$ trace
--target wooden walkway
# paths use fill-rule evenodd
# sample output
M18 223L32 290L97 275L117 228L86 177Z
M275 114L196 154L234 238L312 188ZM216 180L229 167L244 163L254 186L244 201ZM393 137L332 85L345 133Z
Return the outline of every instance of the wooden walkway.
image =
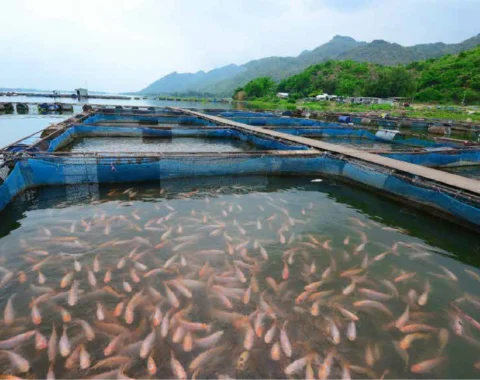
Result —
M296 136L263 128L252 126L216 116L208 115L200 112L174 107L167 107L173 110L179 111L211 121L221 125L237 128L237 129L254 133L258 133L298 143L323 151L332 152L370 163L382 166L387 168L434 181L440 184L469 192L480 196L480 181L417 165L350 148L304 137Z

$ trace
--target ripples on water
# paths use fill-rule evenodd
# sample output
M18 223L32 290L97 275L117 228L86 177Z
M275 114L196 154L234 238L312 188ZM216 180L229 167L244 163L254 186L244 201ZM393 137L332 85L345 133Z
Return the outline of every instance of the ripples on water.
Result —
M465 263L478 264L479 236L461 228L386 201L370 193L330 182L310 183L311 178L224 178L204 180L163 182L159 186L110 187L82 186L46 189L27 193L2 213L0 252L1 273L0 304L4 317L0 331L0 372L4 374L28 371L27 377L86 378L146 377L249 378L321 377L388 378L470 378L478 376L480 345L479 318L480 297L478 269ZM24 333L19 339L13 345L7 340Z
M164 153L171 152L228 152L251 151L256 150L254 145L247 142L233 139L221 138L183 137L163 138L105 137L93 137L91 138L80 138L76 139L70 144L62 149L62 151L77 152L160 152Z

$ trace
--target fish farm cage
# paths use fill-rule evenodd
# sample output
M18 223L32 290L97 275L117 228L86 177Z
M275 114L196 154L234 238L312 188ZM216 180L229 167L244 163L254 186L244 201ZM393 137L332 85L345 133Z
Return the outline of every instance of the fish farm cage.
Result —
M24 137L0 150L0 362L0 378L98 378L198 378L240 379L353 378L477 378L480 370L480 323L477 316L480 308L480 216L479 145L472 142L395 129L353 124L347 118L327 121L262 112L156 107L85 106L83 112ZM15 115L3 118L5 129ZM40 123L52 121L52 117L38 117Z
M377 128L279 115L267 112L208 110L201 112L188 109L145 107L95 107L87 106L82 113L9 145L1 150L0 187L0 210L6 207L13 199L26 190L45 186L151 182L161 183L165 179L211 176L241 176L263 174L329 176L370 188L377 192L405 203L425 209L475 229L480 229L480 181L441 171L455 167L478 167L480 163L480 146L475 144L465 145L459 142L428 139L412 134L403 135L393 131L380 133ZM245 143L256 149L245 151L220 151L206 152L190 151L162 152L110 151L70 152L63 149L79 139L103 138L132 137L146 139L175 139L191 137ZM329 139L340 138L374 142L380 145L364 150L328 143Z

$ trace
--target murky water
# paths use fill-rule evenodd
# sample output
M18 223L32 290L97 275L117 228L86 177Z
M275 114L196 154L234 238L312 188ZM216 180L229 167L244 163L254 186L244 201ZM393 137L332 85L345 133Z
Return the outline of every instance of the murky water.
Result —
M466 166L462 167L442 168L440 170L448 172L454 174L478 180L480 180L480 166Z
M49 370L58 378L100 377L217 378L353 377L358 378L473 378L479 375L480 336L478 319L480 303L480 236L460 227L388 201L369 192L330 182L312 183L309 177L224 177L211 179L172 181L155 185L112 187L83 186L43 189L27 193L1 213L0 237L0 309L5 312L0 333L0 346L12 354L0 358L0 373L24 372L29 366L28 377L45 377ZM26 332L13 344L6 340ZM12 352L29 361L28 365Z
M359 138L348 138L334 137L318 138L312 137L314 139L330 143L362 150L377 150L390 151L397 150L406 151L418 149L418 148L404 144L398 144L386 142L372 140Z
M171 152L228 152L251 151L256 150L256 146L247 142L235 139L217 138L187 137L164 138L138 137L140 138L128 137L94 137L90 138L80 138L76 139L70 144L64 147L61 151L79 152L160 152L164 153Z

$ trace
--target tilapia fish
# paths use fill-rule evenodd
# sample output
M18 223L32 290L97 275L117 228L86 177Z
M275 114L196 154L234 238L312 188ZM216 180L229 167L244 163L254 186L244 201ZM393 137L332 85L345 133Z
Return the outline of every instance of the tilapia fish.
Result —
M433 377L454 373L455 351L470 350L462 362L462 367L480 353L480 293L476 286L462 292L462 285L480 282L480 272L473 267L461 271L438 260L428 246L413 242L402 228L383 225L358 215L347 217L339 213L343 226L334 234L329 226L318 222L322 215L322 205L307 198L293 200L282 193L246 193L242 187L232 187L233 196L224 194L228 188L222 187L208 195L198 190L184 192L167 200L165 190L115 189L107 193L111 202L103 203L95 200L78 215L68 208L59 208L42 223L16 238L19 252L15 260L5 253L12 243L0 252L0 302L4 310L0 339L1 378L12 378L16 375L32 378L134 378L151 377L174 378L288 378L414 377L421 373ZM469 375L474 376L480 368L479 361L471 363ZM139 202L144 197L160 197L154 202Z

